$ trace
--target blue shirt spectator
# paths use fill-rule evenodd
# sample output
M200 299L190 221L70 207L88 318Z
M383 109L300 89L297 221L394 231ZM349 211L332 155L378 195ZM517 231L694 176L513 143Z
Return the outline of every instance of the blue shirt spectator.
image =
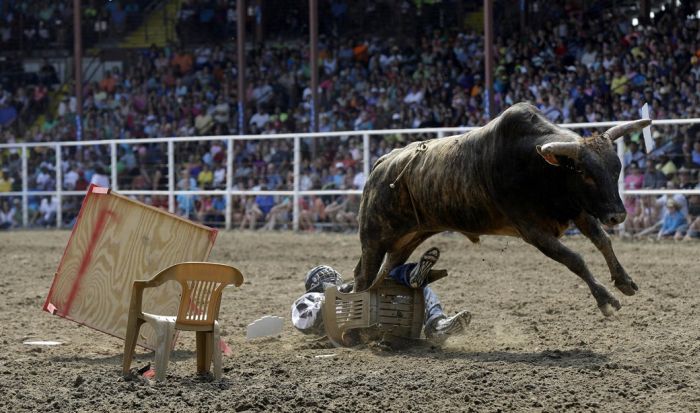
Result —
M674 236L677 232L681 232L687 224L686 216L681 212L678 204L673 199L669 199L667 206L668 209L662 220L662 225L659 234L659 238Z
M274 197L270 195L256 195L255 201L262 212L267 215L274 205L275 204Z

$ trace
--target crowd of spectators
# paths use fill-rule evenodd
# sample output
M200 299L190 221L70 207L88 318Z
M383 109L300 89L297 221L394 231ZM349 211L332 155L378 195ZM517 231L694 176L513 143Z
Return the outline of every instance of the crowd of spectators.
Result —
M0 133L4 132L6 136L1 136L8 139L15 139L15 136L24 134L39 115L48 109L51 90L59 85L59 80L55 68L45 60L37 73L27 73L23 68L11 63L5 64L0 64L3 70L0 80Z
M498 31L495 44L494 115L517 101L531 101L553 122L587 122L635 119L644 101L650 103L653 118L691 118L700 114L699 19L689 19L682 13L659 12L651 24L633 26L630 19L595 7L583 10L553 6L541 11L543 24L527 33ZM310 131L311 94L308 42L303 38L263 43L248 51L245 100L248 111L238 113L236 49L234 42L183 47L152 48L135 54L131 61L85 88L82 140L238 134L242 118L247 135ZM343 37L325 36L320 39L319 131L329 131L483 125L489 118L484 109L483 37L474 32L427 27L416 42L383 36ZM625 184L629 189L696 187L700 165L700 129L695 124L654 128L657 148L647 156L641 135L626 137ZM363 189L361 139L347 138L303 140L301 189ZM292 141L262 138L234 143L234 190L288 190L292 188ZM226 147L222 141L176 144L177 190L224 188L226 180ZM160 144L119 145L117 175L120 189L168 189L166 147ZM232 222L244 228L275 228L289 224L290 198L262 196L233 199ZM97 176L109 179L109 146L93 146L79 149L70 146L63 155L64 190L80 190ZM358 204L356 197L303 197L300 221L305 229L315 228L319 222L345 226L353 224ZM4 129L5 140L47 141L76 139L75 98L68 95L54 114L20 134ZM185 2L180 16L189 29L208 26L215 20L222 31L236 26L231 13L234 2ZM224 220L225 204L220 197L181 195L176 198L177 213L218 225ZM640 234L668 216L666 204L630 196L626 204L630 216L626 230ZM31 158L30 188L41 190L56 187L52 151L35 152ZM419 135L371 138L370 161L409 141L433 136ZM17 185L19 167L17 155L7 154L6 180ZM687 228L697 228L698 208L683 208ZM221 10L203 18L201 4L217 4ZM167 208L167 197L154 196L143 200ZM34 202L33 208L38 212L43 201L51 206L49 198ZM688 204L697 205L695 198L681 196ZM578 130L585 137L593 129Z
M43 49L71 49L73 42L73 0L5 0L0 3L0 49L7 51L31 51ZM102 0L82 0L81 28L83 35L83 46L89 47L102 40L121 35L134 28L141 22L142 12L153 0L142 1L136 0L119 0L106 2Z

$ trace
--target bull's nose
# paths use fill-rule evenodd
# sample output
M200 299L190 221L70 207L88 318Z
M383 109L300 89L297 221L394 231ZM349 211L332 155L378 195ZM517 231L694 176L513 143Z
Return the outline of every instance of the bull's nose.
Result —
M607 225L616 225L621 223L625 220L627 215L625 211L620 213L615 213L607 214L604 219L604 223Z

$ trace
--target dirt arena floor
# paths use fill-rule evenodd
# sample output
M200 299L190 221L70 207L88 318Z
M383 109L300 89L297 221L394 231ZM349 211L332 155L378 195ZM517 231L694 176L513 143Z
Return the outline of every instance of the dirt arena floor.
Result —
M582 281L517 238L485 237L478 246L457 235L441 235L427 241L421 249L436 245L443 251L439 267L450 269L450 276L434 284L449 314L465 308L473 312L472 328L463 336L452 338L442 349L423 344L406 349L390 350L374 344L348 349L331 348L294 331L290 322L290 303L303 292L303 277L307 269L318 264L331 264L349 279L359 253L357 235L221 232L209 260L236 265L247 279L241 289L226 289L221 314L224 336L234 353L224 359L224 377L220 382L195 375L194 335L182 334L170 363L167 382L155 384L147 380L126 380L120 376L123 341L40 311L69 235L66 231L0 232L0 411L112 412L116 411L173 412L249 411L287 412L306 411L461 412L563 411L682 412L700 411L700 295L700 243L613 242L619 259L642 289L634 298L615 293L624 305L617 315L605 320ZM282 337L247 342L245 338L245 325L265 314L285 317ZM564 241L582 254L597 277L612 289L603 258L586 239L572 237ZM140 349L132 367L140 368L151 362L153 354ZM28 339L61 341L63 345L48 347L23 345Z

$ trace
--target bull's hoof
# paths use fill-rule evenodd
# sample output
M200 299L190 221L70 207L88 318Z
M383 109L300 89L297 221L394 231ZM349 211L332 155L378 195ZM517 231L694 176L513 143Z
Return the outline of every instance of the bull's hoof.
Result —
M599 304L598 307L605 317L609 317L613 315L616 310L620 310L622 304L615 298L611 296L604 302Z
M612 306L608 303L601 305L600 307L599 305L600 312L601 311L605 317L609 317L613 315L615 312L615 311Z
M614 284L617 289L627 296L631 296L635 294L639 289L636 283L630 279L622 281L615 280Z

